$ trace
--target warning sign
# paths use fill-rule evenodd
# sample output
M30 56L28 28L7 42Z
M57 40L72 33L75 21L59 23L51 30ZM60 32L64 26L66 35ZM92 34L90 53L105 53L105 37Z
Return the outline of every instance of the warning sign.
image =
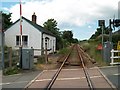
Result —
M98 50L102 50L102 44L98 44L97 49Z
M120 41L118 41L117 48L117 50L120 50Z

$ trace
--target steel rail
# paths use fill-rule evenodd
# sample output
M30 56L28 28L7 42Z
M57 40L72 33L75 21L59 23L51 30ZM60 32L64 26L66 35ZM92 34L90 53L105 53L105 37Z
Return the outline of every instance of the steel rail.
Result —
M88 58L92 63L96 63L97 62L93 61L91 57L85 52L84 51L82 47L80 45L79 48L80 48L82 53L87 57L88 57Z
M50 90L52 86L57 78L63 67L65 63L68 59L75 45L73 46L72 47L72 48L70 52L66 57L60 67L54 75L51 80L48 84L46 88L44 89L46 90Z
M98 70L103 77L108 83L111 87L113 89L111 90L116 90L116 88L104 75L100 70L97 66L97 68ZM89 78L89 79L91 83L90 87L91 86L92 86L90 90L94 90L90 77ZM78 48L81 49L81 52L84 53L83 49L80 47ZM88 72L87 68L85 68L85 69L87 70L87 74ZM82 57L82 56L81 55L81 57ZM89 77L89 74L88 75Z
M78 55L80 59L81 60L82 66L83 67L83 70L85 74L85 77L86 77L88 84L88 85L90 87L90 90L94 90L94 88L91 80L87 68L85 67L85 64L83 60L83 57L80 53L79 51L81 51L83 53L79 47L77 46L77 52L78 52ZM80 50L78 51L78 50Z

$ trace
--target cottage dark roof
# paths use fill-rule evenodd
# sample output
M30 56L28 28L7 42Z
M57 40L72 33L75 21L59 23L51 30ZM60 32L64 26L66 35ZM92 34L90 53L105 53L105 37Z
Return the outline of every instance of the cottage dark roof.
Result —
M27 22L33 26L38 30L43 33L50 35L55 37L55 35L49 31L45 29L41 26L35 23L34 23L31 21L22 16L22 19L26 20ZM20 19L17 20L17 21L12 24L9 28L18 22Z

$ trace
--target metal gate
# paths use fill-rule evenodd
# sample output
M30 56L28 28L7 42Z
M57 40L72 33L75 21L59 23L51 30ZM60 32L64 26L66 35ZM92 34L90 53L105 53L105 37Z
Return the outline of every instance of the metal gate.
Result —
M110 63L110 58L111 60L110 56L111 58L111 52L113 45L112 43L108 41L109 42L106 42L104 43L103 52L104 61Z

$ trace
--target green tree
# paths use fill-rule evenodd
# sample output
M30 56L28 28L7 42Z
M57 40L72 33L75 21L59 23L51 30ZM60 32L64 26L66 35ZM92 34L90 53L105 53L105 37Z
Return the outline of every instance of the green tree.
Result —
M73 42L72 40L73 43L78 43L79 42L77 38L73 38Z
M73 40L73 35L72 31L63 31L63 36L62 34L63 39L65 39L71 44Z
M2 17L2 30L3 30L7 29L11 24L12 26L11 15L12 13L7 14L1 11L0 14L1 19Z
M50 31L55 35L59 35L59 28L57 26L57 21L53 19L48 19L43 25L45 29Z
M49 19L45 22L44 23L43 25L46 30L48 30L53 33L56 37L56 43L57 45L56 44L57 47L55 48L60 49L62 47L62 43L61 34L59 31L59 28L57 26L57 21L53 19Z

